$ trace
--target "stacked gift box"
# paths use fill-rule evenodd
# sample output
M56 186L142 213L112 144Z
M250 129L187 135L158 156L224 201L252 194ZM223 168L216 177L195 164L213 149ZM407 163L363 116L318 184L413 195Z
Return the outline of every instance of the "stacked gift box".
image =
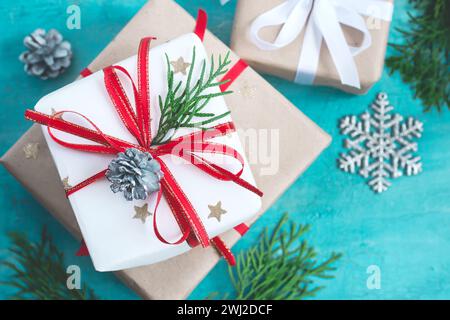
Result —
M158 242L162 236L149 232L153 219L132 219L133 208L144 208L146 197L130 202L111 192L106 179L81 187L67 199L68 192L89 176L93 175L105 165L112 171L104 155L82 153L62 146L67 136L58 136L35 123L2 158L3 165L78 239L85 239L98 271L112 271L142 297L150 299L185 298L215 265L220 256L213 246L191 245L183 241L176 245ZM212 240L219 236L225 247L231 247L243 233L231 230L245 222L251 225L312 162L330 142L330 137L287 100L233 52L230 56L232 73L239 70L225 89L233 92L217 99L212 106L214 110L231 111L231 117L221 119L217 125L233 121L233 132L219 137L220 142L242 155L242 173L232 181L248 186L242 190L231 182L214 180L175 162L169 165L174 177L188 179L181 184L187 190L194 180L203 185L209 183L206 201L194 192L186 191L206 229L207 235ZM133 138L124 130L126 122L120 117L113 118L113 109L106 111L109 104L106 71L108 66L116 65L127 71L136 83L139 62L136 55L141 39L152 36L149 67L151 90L150 103L158 105L157 95L166 92L166 75L172 63L173 68L190 64L196 78L201 71L201 64L196 65L192 59L192 45L196 48L197 59L213 55L225 57L229 49L209 32L198 34L199 24L173 1L153 0L145 5L117 36L87 68L94 73L44 98L36 105L36 110L49 117L46 122L34 120L50 127L59 125L65 121L74 121L62 113L81 112L102 123L96 132L108 148L115 144L101 130L125 140ZM266 0L253 8L250 1L239 1L232 43L233 50L258 70L296 79L298 55L303 36L294 35L294 41L277 51L261 50L248 34L253 22L261 15L285 3ZM361 87L356 91L365 91L376 80L382 67L389 23L383 20L378 31L371 31L373 45L355 58ZM314 84L342 86L342 77L332 68L336 63L322 46L319 62L313 78ZM271 154L272 164L265 163L250 153L251 146L246 143L246 131L265 132L264 136L275 141L263 140L259 143L276 145ZM163 202L160 217L163 221L161 233L172 239L176 238L180 222L170 214L176 210ZM154 152L145 136L137 147ZM374 57L376 67L367 72L367 57ZM38 153L30 158L24 151L37 145ZM252 187L265 194L260 200L251 194ZM129 97L133 97L133 88L129 82L124 91ZM344 34L354 40L353 46L358 47L358 35ZM115 208L106 225L101 225L111 213L109 199ZM225 218L214 217L213 210L222 210ZM130 243L144 239L138 248L130 248ZM285 1L293 10L299 1ZM179 79L186 79L186 70L180 70ZM107 121L101 119L105 112L112 112ZM100 110L90 110L89 103L94 103ZM276 31L270 30L264 36L273 37ZM168 69L164 69L166 53L168 57ZM108 248L107 243L115 238L119 238ZM231 192L228 200L222 189ZM343 90L355 91L344 84ZM241 202L231 203L236 196ZM144 214L151 214L145 206ZM121 226L124 232L117 236ZM74 96L81 100L75 104ZM153 207L158 200L152 199ZM127 238L127 233L136 237ZM181 131L180 135L190 133Z

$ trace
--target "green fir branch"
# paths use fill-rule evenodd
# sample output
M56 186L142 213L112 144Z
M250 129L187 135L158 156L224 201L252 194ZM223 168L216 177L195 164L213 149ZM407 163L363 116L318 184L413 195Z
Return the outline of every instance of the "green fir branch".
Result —
M44 228L39 242L31 242L23 233L13 232L8 234L12 244L9 250L12 257L12 261L4 261L0 264L11 271L10 279L5 281L0 281L0 285L8 286L17 289L14 295L9 298L17 300L37 299L42 300L83 300L98 299L93 290L84 286L80 289L69 290L66 283L68 276L65 267L63 254L55 245L53 241Z
M421 99L424 105L424 111L428 111L435 107L440 112L445 105L450 110L450 67L449 60L450 38L450 1L446 0L409 0L415 13L415 14L408 13L409 19L409 25L408 29L396 29L402 36L404 42L400 44L389 44L395 50L396 54L386 59L386 64L389 69L391 74L395 71L399 71L404 81L410 84L415 92L415 97Z
M284 214L269 236L267 228L263 232L257 245L238 255L236 267L229 267L229 276L235 291L235 299L242 300L278 300L285 299L296 300L312 297L324 287L315 285L314 279L333 279L331 272L336 270L333 264L340 258L342 254L332 253L329 258L319 262L316 250L302 238L309 229L309 225L298 225L292 221L288 222L288 215ZM210 295L210 299L217 295Z
M219 86L229 81L216 81L217 78L224 75L228 70L227 68L231 62L228 51L224 58L219 55L216 69L214 56L211 56L209 68L207 68L205 59L202 63L199 79L191 86L193 72L196 59L196 52L194 46L189 70L185 84L180 80L176 85L174 82L174 72L171 68L169 59L166 53L167 73L167 80L168 92L164 100L159 95L159 104L161 115L159 122L157 133L152 142L153 145L161 145L168 142L179 128L199 128L205 130L209 128L206 126L228 115L231 112L226 112L218 115L202 112L205 106L209 103L211 99L231 93L231 91L208 93L211 88ZM195 120L200 117L202 120Z

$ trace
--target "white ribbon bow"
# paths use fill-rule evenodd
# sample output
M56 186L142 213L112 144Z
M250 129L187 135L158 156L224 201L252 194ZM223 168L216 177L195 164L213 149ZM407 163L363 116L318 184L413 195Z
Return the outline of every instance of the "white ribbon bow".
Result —
M262 50L276 50L288 45L298 37L302 30L306 26L305 36L295 78L296 83L312 84L318 67L322 39L325 41L342 83L353 87L360 88L360 82L357 68L353 57L371 46L371 36L364 19L361 15L371 16L376 19L390 21L393 13L393 7L392 3L380 0L288 0L278 6L258 16L253 22L250 29L250 40ZM357 47L350 46L345 39L341 24L349 26L362 32L363 38L361 45ZM259 37L259 32L263 27L282 25L283 26L274 42L266 41Z

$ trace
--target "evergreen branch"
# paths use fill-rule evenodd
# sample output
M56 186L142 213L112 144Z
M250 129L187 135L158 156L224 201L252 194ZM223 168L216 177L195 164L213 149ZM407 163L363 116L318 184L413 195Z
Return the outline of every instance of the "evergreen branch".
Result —
M412 9L416 11L416 15L408 14L410 26L408 30L396 29L404 37L404 43L398 44L389 44L396 51L396 55L386 58L386 64L389 69L391 74L395 71L399 71L404 81L410 84L415 92L415 97L421 99L425 107L423 111L430 111L433 107L440 111L445 106L450 110L450 67L449 60L450 38L450 2L447 0L410 0Z
M83 300L98 299L93 290L83 286L81 290L74 289L72 290L68 289L66 283L68 275L64 266L64 259L63 254L55 245L53 241L44 228L41 237L40 242L34 243L29 240L23 233L11 232L8 235L13 245L9 249L13 257L13 261L4 261L0 264L11 271L10 280L4 281L0 281L0 285L9 286L18 289L10 299L25 300L29 299L52 300Z
M230 91L212 93L208 92L210 88L218 87L228 81L216 81L217 78L224 75L228 70L227 68L231 62L228 51L224 58L219 55L217 68L215 68L215 61L213 55L208 69L204 60L202 64L199 79L191 86L196 57L196 52L194 46L189 70L185 85L180 80L176 85L174 82L174 72L170 67L170 61L166 54L167 74L167 82L168 92L164 100L160 95L158 99L161 115L159 122L158 130L152 142L153 145L161 145L168 142L179 128L193 128L208 129L205 125L213 122L226 116L230 113L228 111L218 115L202 112L203 108L208 104L211 99L231 93ZM196 117L202 118L202 121L193 122Z
M267 228L263 232L257 245L240 254L237 258L237 263L235 267L229 267L229 276L235 291L235 298L239 300L249 299L253 300L272 299L276 300L285 299L297 300L313 296L324 287L314 285L314 278L329 279L334 277L330 273L336 270L332 265L340 258L342 254L332 253L329 258L319 263L317 257L317 251L302 238L309 229L307 225L298 225L293 222L288 222L288 217L285 213L269 236ZM218 295L210 295L209 299L214 298Z

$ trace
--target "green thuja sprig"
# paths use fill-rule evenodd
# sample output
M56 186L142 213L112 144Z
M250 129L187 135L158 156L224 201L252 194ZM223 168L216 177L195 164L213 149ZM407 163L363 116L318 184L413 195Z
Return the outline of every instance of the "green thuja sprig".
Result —
M389 44L395 49L396 54L386 59L386 64L392 74L395 71L399 71L404 81L410 84L415 92L415 96L423 101L424 107L424 111L428 111L435 107L439 112L445 106L450 110L450 67L449 60L450 38L450 1L446 0L410 0L414 14L408 12L409 20L409 25L408 29L396 29L403 36L404 42L400 44Z
M32 242L22 233L12 232L8 234L12 244L9 250L12 257L11 261L5 261L0 263L5 267L11 271L8 281L1 281L0 284L18 289L10 299L23 300L29 299L50 300L79 300L98 299L93 290L84 286L80 289L69 290L66 283L68 275L65 268L63 254L55 245L53 241L44 228L39 242Z
M263 232L257 245L238 255L236 267L229 267L229 275L235 291L235 298L239 300L251 299L258 300L302 299L313 296L324 286L315 285L314 280L318 278L325 279L334 278L330 273L336 269L332 265L340 258L342 254L332 253L329 258L321 262L318 261L316 250L302 238L309 229L309 225L298 225L294 222L288 222L288 217L285 213L269 236L267 227Z
M208 93L211 88L219 86L229 81L217 81L216 79L227 72L227 68L231 61L229 57L229 51L223 59L219 54L217 69L213 55L208 69L206 65L206 61L203 61L199 77L191 87L192 78L196 57L196 52L194 47L189 70L185 85L181 80L175 85L174 76L174 72L170 67L170 62L166 53L168 93L165 98L159 97L159 104L161 115L157 133L152 142L153 145L160 145L168 142L179 128L193 128L208 129L207 125L228 115L230 111L217 115L210 113L201 112L211 99L231 93L231 91Z

